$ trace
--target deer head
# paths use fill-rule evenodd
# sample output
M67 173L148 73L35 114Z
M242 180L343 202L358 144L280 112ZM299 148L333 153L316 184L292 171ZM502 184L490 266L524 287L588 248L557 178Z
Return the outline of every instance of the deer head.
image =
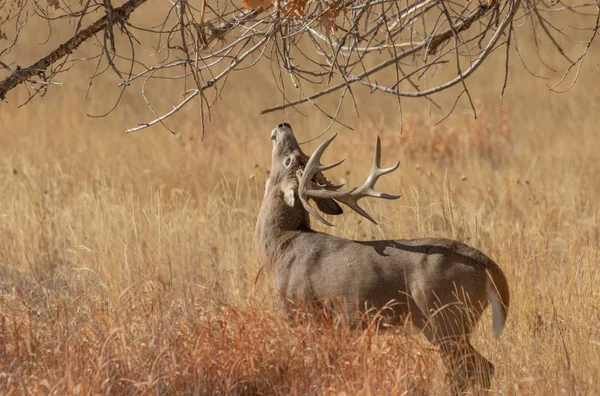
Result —
M344 185L334 185L325 176L323 172L341 164L344 159L328 165L322 165L320 161L324 152L337 135L335 135L321 144L310 157L303 153L293 133L291 126L287 122L277 126L271 133L271 139L273 143L271 174L265 190L265 197L271 193L273 199L281 198L290 209L289 219L294 219L294 227L309 227L308 214L324 224L332 226L309 202L313 200L320 212L335 216L344 212L337 202L344 204L373 223L377 224L373 218L362 208L357 204L360 199L366 197L373 197L387 199L398 199L401 195L393 195L375 191L374 186L380 176L390 173L398 168L399 162L387 169L382 169L380 165L381 148L379 136L378 138L371 172L362 186L345 191L338 191ZM303 220L298 224L298 218Z

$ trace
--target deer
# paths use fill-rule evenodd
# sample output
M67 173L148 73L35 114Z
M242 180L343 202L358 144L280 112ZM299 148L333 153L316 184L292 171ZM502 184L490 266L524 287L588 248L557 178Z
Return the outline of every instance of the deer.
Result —
M362 187L341 191L342 185L335 185L322 173L341 164L343 160L327 165L321 164L321 156L337 135L325 140L309 157L302 152L289 123L281 123L271 133L272 147L272 163L255 229L257 248L266 272L276 288L282 313L291 319L290 309L306 307L328 307L341 314L352 328L357 328L367 312L379 311L389 327L410 325L424 335L438 350L447 369L453 394L460 394L472 385L489 390L495 367L469 343L471 334L486 307L491 303L493 332L497 338L505 326L509 304L509 287L504 273L494 261L478 250L455 240L438 238L365 241L350 240L311 229L311 217L328 226L333 225L319 213L335 216L343 213L342 204L373 223L378 224L358 203L362 198L370 197L393 200L401 197L374 190L378 178L397 170L399 162L389 168L380 168L381 142L377 139L372 169Z

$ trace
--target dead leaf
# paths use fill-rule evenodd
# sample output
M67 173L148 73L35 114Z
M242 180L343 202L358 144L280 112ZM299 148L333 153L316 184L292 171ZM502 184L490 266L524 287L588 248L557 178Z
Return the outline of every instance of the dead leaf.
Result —
M304 15L305 9L308 0L291 0L286 3L282 8L286 12L286 16L288 17L292 16L300 18Z
M340 9L336 7L331 7L322 14L320 22L322 27L324 28L327 33L334 34L337 30L336 19L340 13Z
M268 8L272 4L277 2L277 0L242 0L242 5L245 9L250 10L255 10L262 6L264 9ZM58 0L54 0L52 1L56 1Z
M59 4L59 0L47 0L49 6L53 6L55 9L59 9L60 5Z
M6 34L1 30L0 31L0 40L7 40L8 38Z

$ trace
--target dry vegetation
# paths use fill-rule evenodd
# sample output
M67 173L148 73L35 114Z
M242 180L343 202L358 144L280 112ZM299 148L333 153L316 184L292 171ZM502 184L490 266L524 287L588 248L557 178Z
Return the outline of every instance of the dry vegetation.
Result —
M290 326L277 315L271 285L261 271L253 247L253 231L270 160L269 130L282 119L280 114L261 117L256 115L275 95L268 67L258 68L234 79L213 114L204 143L199 141L198 114L187 108L172 126L182 134L174 136L158 128L126 137L121 131L148 116L147 109L125 97L121 106L106 119L88 118L85 113L100 113L111 107L115 92L95 86L90 100L83 100L89 70L70 71L67 87L59 87L27 107L16 109L17 97L0 108L0 394L40 393L105 394L308 394L443 394L445 381L438 355L419 337L362 335L352 339L344 329ZM377 228L349 213L331 233L360 239L435 236L455 237L488 253L504 268L512 288L512 305L506 330L498 341L492 338L487 314L473 342L498 368L493 388L505 394L600 394L600 271L598 136L600 93L597 89L598 56L590 60L574 90L564 95L548 93L543 82L516 68L505 100L498 99L504 68L501 54L469 82L478 99L479 119L459 109L439 127L432 126L444 113L428 115L427 102L404 102L404 128L401 136L394 100L358 90L361 116L355 119L351 107L342 116L355 130L334 127L341 134L327 156L348 159L333 181L359 182L369 167L375 133L383 136L385 161L401 158L401 171L382 182L384 190L403 192L400 202L374 202L369 210L382 224ZM328 122L308 108L309 118L295 113L288 118L301 138L314 137ZM40 40L31 38L32 58Z

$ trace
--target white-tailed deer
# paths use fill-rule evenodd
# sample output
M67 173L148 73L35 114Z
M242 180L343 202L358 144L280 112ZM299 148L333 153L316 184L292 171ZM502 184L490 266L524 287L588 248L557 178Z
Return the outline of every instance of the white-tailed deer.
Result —
M399 164L387 169L380 168L380 143L378 137L372 170L363 186L345 191L330 183L322 172L340 164L321 165L321 155L336 136L322 143L310 158L301 151L289 124L283 123L270 133L273 144L271 171L256 226L257 244L267 271L281 297L282 309L309 307L335 301L333 307L355 327L367 310L379 310L387 323L401 325L410 322L438 347L451 374L454 391L461 392L474 380L485 389L489 388L494 367L470 345L469 337L475 324L491 300L494 332L497 337L504 327L509 303L509 290L506 278L497 264L480 251L453 240L433 238L406 240L354 241L315 231L310 228L310 215L325 224L330 225L308 202L311 198L321 212L337 216L343 212L337 201L344 204L369 220L376 223L357 203L363 197L395 199L400 197L375 191L373 187L380 176L396 170Z

